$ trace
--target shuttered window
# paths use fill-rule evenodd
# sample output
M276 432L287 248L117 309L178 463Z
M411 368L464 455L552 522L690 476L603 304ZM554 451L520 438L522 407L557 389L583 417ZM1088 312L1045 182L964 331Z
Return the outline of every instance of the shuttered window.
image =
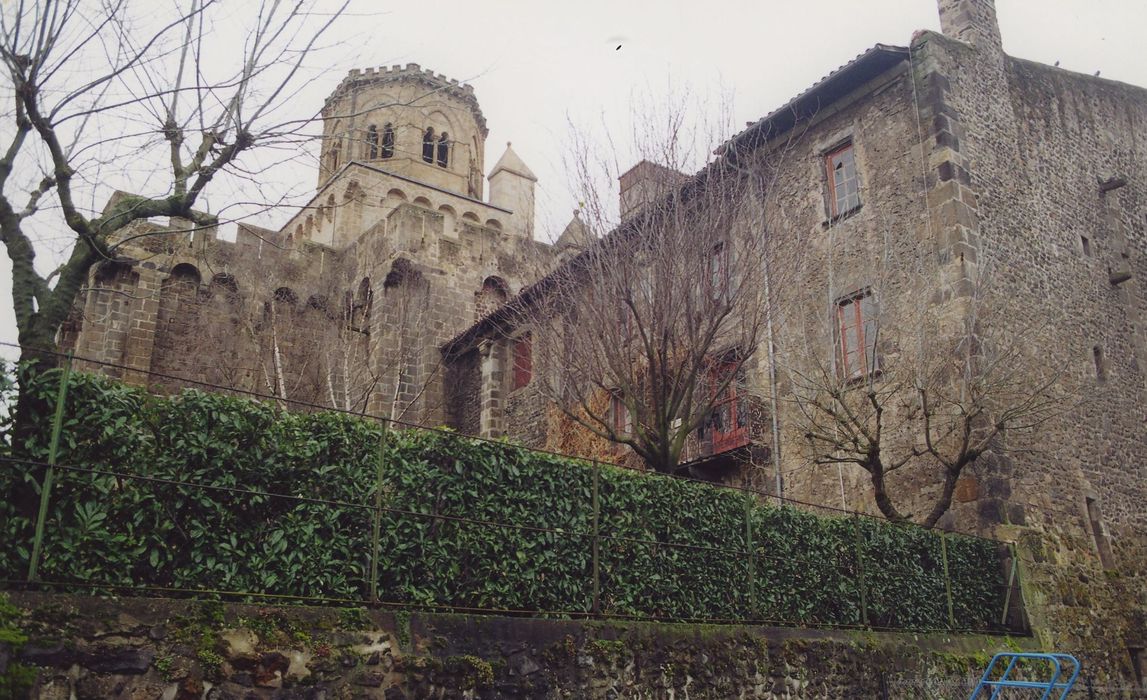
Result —
M512 353L513 366L512 377L512 390L516 390L524 387L530 383L532 376L532 336L528 333L514 339Z

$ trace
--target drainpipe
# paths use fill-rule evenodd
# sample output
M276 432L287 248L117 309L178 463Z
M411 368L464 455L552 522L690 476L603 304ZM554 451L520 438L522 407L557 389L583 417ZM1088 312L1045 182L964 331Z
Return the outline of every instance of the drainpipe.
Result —
M767 357L769 368L772 437L773 447L772 451L775 477L775 488L779 506L784 504L784 486L781 468L781 449L779 433L779 422L777 380L777 367L775 341L773 325L773 314L768 257L763 261L764 271L764 288L766 311ZM767 219L765 208L766 194L765 177L758 176L761 197L762 223ZM767 233L762 225L762 234L767 236Z
M779 505L783 505L783 491L784 487L781 469L777 385L777 372L769 279L768 269L766 261L765 279L766 311L766 322L768 357L770 380L772 437L773 441L773 456L775 475L775 487Z

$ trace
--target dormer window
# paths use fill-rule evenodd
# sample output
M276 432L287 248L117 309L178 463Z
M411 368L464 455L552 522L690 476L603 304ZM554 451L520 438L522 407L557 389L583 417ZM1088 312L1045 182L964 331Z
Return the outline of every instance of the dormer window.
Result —
M388 122L384 127L382 136L381 151L381 157L385 159L393 157L395 150L395 136L393 126Z
M437 142L437 164L441 167L447 167L449 160L449 145L448 134L443 132Z
M433 164L435 159L435 136L433 128L427 128L424 134L422 149L422 160L427 163Z

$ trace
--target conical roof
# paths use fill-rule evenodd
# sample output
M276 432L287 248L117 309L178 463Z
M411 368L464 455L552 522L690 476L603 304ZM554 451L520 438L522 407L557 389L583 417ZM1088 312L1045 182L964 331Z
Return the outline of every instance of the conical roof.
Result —
M589 234L584 224L581 220L578 212L576 209L570 221L556 241L555 245L559 250L569 248L576 248L580 249L585 247Z
M507 146L504 153L488 176L492 179L495 175L504 170L534 182L537 182L537 178L533 173L513 150L511 142L507 142Z

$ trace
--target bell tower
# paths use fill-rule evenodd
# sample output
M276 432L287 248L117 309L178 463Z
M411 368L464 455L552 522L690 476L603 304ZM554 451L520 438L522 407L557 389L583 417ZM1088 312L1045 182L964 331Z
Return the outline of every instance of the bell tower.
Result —
M374 165L392 173L475 199L483 198L484 146L488 130L472 87L412 64L401 66L352 70L327 100L322 111L323 135L318 181L320 189L350 161Z

